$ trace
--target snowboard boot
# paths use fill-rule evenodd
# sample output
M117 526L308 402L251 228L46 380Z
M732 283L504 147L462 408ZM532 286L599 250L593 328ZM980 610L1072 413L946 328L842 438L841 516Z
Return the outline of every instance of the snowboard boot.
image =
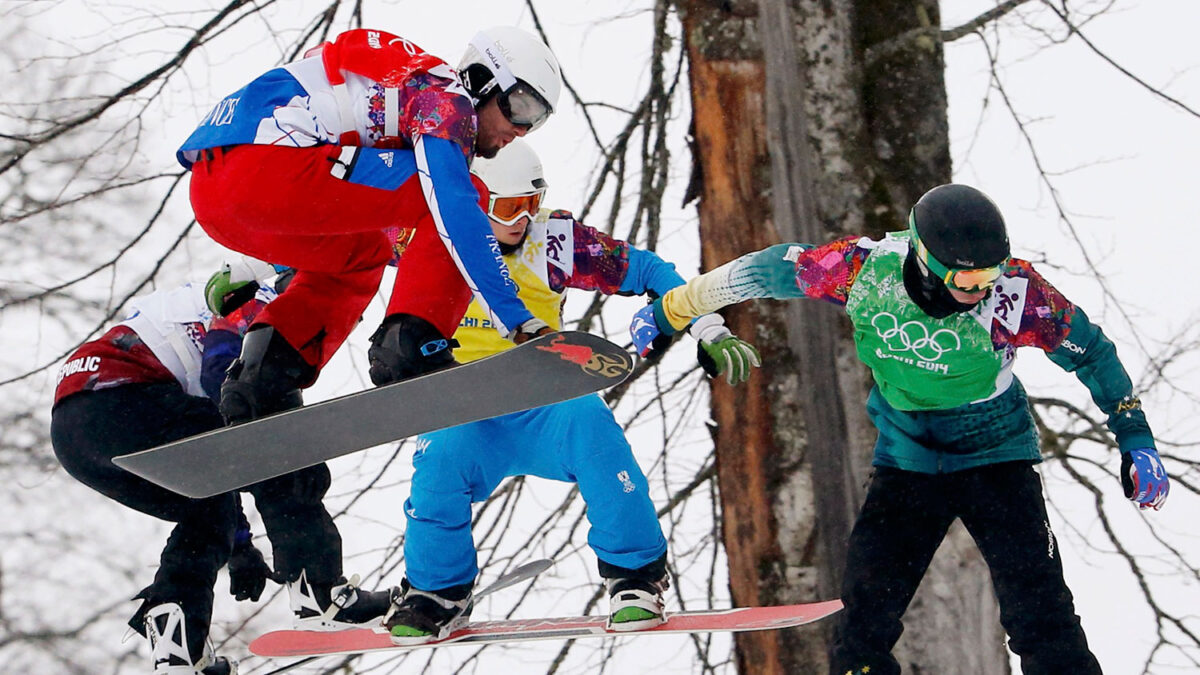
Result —
M472 584L465 584L434 592L422 591L414 588L404 578L401 590L384 622L391 635L392 643L399 645L415 645L443 639L466 626L473 608Z
M155 675L237 675L237 663L223 656L215 656L209 644L204 644L200 659L193 659L189 651L184 612L177 603L165 603L149 608L145 614L145 634L150 641Z
M669 578L664 574L660 579L651 581L634 577L614 578L606 579L605 583L610 597L610 609L606 629L612 631L620 632L641 630L658 626L666 621L665 606L663 595L670 587Z
M318 369L305 361L298 351L268 324L251 329L245 336L240 356L230 367L221 389L219 410L228 425L235 425L301 406L303 402L300 387L310 383L316 376Z
M358 576L348 581L343 576L331 583L309 582L303 570L298 580L287 583L293 616L294 630L323 632L379 625L389 610L394 596L400 594L397 588L377 591L368 591L357 588Z
M378 387L457 365L451 350L458 345L458 341L443 336L430 322L414 315L400 313L388 316L370 338L371 346L368 351L370 379Z

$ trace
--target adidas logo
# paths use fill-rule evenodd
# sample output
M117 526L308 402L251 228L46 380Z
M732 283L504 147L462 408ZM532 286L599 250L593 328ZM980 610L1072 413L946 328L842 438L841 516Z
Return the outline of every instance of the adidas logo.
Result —
M384 163L390 169L393 165L394 152L387 152L378 156Z

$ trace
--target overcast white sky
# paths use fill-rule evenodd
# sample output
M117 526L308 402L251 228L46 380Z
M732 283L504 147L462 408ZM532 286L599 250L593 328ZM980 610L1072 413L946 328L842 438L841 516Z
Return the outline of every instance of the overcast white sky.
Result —
M1042 269L1046 276L1101 323L1117 344L1136 382L1144 376L1146 356L1193 323L1200 305L1194 295L1193 269L1184 252L1196 247L1200 205L1195 196L1200 137L1197 116L1154 96L1102 62L1077 39L1045 49L1046 39L1028 30L1009 30L999 43L1005 85L1088 253L1136 324L1140 343L1124 318L1084 272L1085 266L1032 161L1029 147L995 89L990 89L985 52L976 36L946 47L955 178L989 192L1006 214L1016 255L1059 264ZM586 99L628 104L647 76L649 17L637 11L646 3L634 0L602 3L559 0L537 4L566 75ZM1115 0L1109 13L1084 27L1085 34L1101 50L1142 79L1195 109L1200 108L1200 60L1193 33L1200 24L1200 3ZM1083 550L1082 533L1065 531L1055 513L1070 582L1094 649L1108 673L1140 673L1154 635L1132 578L1119 557ZM367 23L403 35L454 63L476 28L496 24L533 26L521 0L367 3ZM260 42L261 25L245 25L246 46L206 69L189 68L195 91L171 93L163 135L174 147L215 100L276 61L279 50ZM564 110L528 140L542 156L550 184L549 206L579 208L594 162L588 131L564 93ZM1144 396L1151 422L1162 437L1191 444L1198 432L1192 409L1200 384L1193 373L1178 371L1179 392ZM1019 361L1018 372L1034 395L1060 396L1090 407L1083 386L1032 352ZM659 251L677 262L686 277L697 270L693 209L665 215L666 235ZM310 400L363 387L365 333L358 331L356 349L345 350L312 393ZM1173 546L1200 553L1190 521L1197 505L1178 492L1163 512L1148 516L1168 524ZM191 261L166 274L201 279L220 253L198 235L187 249ZM638 638L641 657L661 671L682 646L662 638ZM954 26L995 4L986 0L944 2L943 26ZM53 37L68 43L90 39L98 22L76 28L59 15ZM141 14L141 10L74 2L58 5L77 17L90 10L105 16ZM1056 493L1055 506L1079 514L1091 507L1086 494L1070 489ZM1196 579L1179 578L1178 593L1165 600L1198 605ZM380 520L399 525L399 496L378 504ZM361 533L347 533L347 553L371 547L368 522ZM1117 515L1116 526L1137 529L1139 516L1132 507ZM594 108L597 123L609 131L624 119ZM675 156L683 159L684 119L676 121ZM1099 486L1112 501L1119 497L1119 485L1100 479ZM1046 479L1052 491L1065 486L1064 478L1051 470ZM325 3L294 0L288 6L308 9ZM364 323L368 334L379 318L369 315ZM147 157L148 164L164 164L162 154ZM598 23L597 18L621 14L626 18ZM621 662L637 671L638 662Z

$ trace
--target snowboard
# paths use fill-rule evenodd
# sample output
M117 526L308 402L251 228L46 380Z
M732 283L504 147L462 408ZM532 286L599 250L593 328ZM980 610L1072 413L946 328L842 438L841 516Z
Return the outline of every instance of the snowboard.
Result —
M406 646L395 645L384 628L362 628L331 632L319 632L284 630L271 632L258 637L249 644L249 652L262 657L320 656L445 646L477 645L538 640L620 637L675 633L734 632L779 629L807 624L829 616L843 608L840 599L807 604L692 611L669 613L665 623L653 628L628 632L613 632L605 630L606 616L589 616L473 622L444 640Z
M632 356L622 348L598 336L578 331L550 333L489 357L419 377L309 405L236 426L216 430L113 459L118 466L163 487L192 498L204 498L234 490L371 447L423 433L547 405L593 393L622 382L632 370Z

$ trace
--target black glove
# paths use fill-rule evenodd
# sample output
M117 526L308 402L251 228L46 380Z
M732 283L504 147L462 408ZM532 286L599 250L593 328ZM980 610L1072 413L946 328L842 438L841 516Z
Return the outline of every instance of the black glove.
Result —
M238 601L247 600L258 601L265 588L267 578L274 578L274 573L270 567L265 561L263 555L250 541L236 545L228 563L228 571L230 579L230 594Z

